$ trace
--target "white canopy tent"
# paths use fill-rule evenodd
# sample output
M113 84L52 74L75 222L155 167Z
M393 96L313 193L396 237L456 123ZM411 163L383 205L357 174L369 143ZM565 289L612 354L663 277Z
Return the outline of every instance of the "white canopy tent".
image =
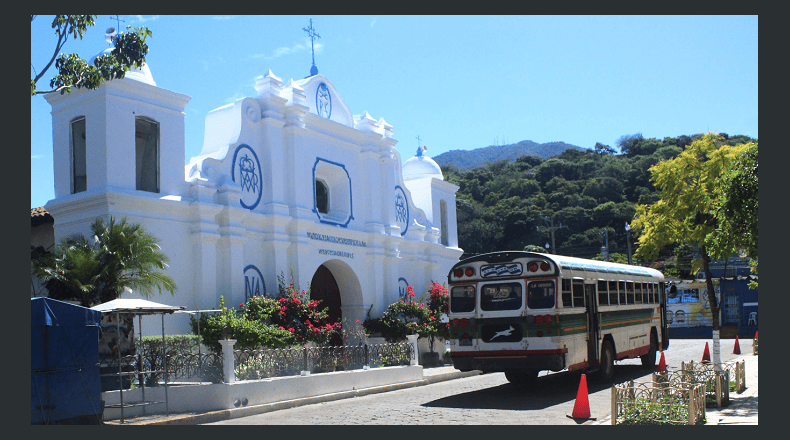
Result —
M138 331L142 339L142 315L162 314L162 351L166 350L164 327L164 314L171 314L186 308L182 306L171 306L141 299L135 299L117 298L117 299L91 307L92 310L99 311L104 314L112 313L116 315L116 323L120 326L120 314L130 314L138 316ZM142 391L142 402L128 404L124 405L123 398L123 385L119 386L120 398L121 422L124 423L124 407L129 406L147 405L160 402L145 402L145 382L141 383ZM126 374L140 374L144 371L139 371L135 373L124 373L122 369L122 364L119 350L119 383L122 383L122 377ZM166 413L169 414L169 406L167 390L167 380L165 375L165 397ZM142 361L141 354L138 350L138 360L139 370L142 370ZM167 372L167 358L163 352L163 358L165 363L163 372ZM117 332L120 336L120 327Z

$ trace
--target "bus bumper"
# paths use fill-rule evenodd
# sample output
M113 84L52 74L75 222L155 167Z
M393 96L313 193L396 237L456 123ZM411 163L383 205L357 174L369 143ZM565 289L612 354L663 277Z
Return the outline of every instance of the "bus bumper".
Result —
M523 369L539 371L546 370L559 371L565 368L565 358L564 353L556 353L516 354L473 352L451 352L453 364L455 368L462 371L479 370L486 372L498 372L517 369Z

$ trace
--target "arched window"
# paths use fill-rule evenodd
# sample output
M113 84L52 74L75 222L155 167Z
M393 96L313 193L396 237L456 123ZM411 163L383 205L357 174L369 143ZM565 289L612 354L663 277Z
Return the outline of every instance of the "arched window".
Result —
M329 212L329 189L326 183L322 180L316 178L315 183L316 207L319 213L326 214Z
M86 191L87 187L86 164L86 119L82 117L71 122L71 159L72 193L76 193Z
M136 183L136 189L139 190L157 193L159 192L159 124L151 119L136 116L135 121Z

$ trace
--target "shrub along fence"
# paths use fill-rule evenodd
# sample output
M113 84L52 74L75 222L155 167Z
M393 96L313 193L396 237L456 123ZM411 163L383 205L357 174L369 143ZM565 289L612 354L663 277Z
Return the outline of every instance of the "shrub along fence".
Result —
M682 363L679 370L659 372L652 374L652 383L638 383L630 382L614 386L612 390L612 424L696 424L705 422L705 412L708 405L719 407L729 405L729 391L741 392L745 391L745 361L720 364L718 369L713 364L691 363Z

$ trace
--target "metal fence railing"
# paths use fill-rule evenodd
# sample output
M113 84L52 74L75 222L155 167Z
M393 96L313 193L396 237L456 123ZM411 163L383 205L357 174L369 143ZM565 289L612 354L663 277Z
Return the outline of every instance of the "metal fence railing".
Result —
M704 423L706 410L705 385L701 384L684 383L673 385L665 382L641 383L629 382L612 386L611 425L622 424L638 425L649 424L687 424L692 425Z
M233 361L236 380L244 380L299 375L305 372L318 373L410 364L415 357L413 345L408 343L384 343L341 346L299 346L274 349L266 348L233 350ZM201 352L198 348L183 344L167 346L163 353L161 345L151 345L139 344L135 355L117 357L109 356L99 359L109 381L108 389L128 389L134 386L155 386L177 382L201 382L222 383L224 379L222 352Z
M304 372L317 373L340 371L398 365L409 365L414 356L412 345L407 343L386 343L384 344L367 344L343 346L307 346L272 349L267 348L234 350L234 370L237 381L304 374Z

